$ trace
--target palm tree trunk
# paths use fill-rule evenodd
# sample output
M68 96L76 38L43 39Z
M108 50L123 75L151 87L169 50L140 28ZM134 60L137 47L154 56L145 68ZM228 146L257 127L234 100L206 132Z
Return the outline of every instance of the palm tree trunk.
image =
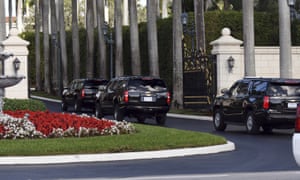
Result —
M79 39L78 21L77 8L77 0L72 0L72 42L73 48L72 46L73 58L73 79L77 79L80 78L80 56Z
M150 75L153 76L159 76L159 70L158 49L157 30L157 23L156 25L157 16L156 11L157 7L156 5L157 1L155 0L147 0L147 27L148 39L149 59L149 67Z
M51 45L51 50L50 56L52 67L51 71L52 73L52 78L51 82L52 86L52 91L56 91L54 92L58 95L60 95L58 91L59 88L58 83L58 67L57 69L58 61L58 57L57 59L58 54L57 47L58 47L57 38L58 38L57 25L56 6L55 0L51 0L50 3L51 22L51 40L52 38Z
M86 2L87 6L86 13L86 21L87 27L86 26L87 35L87 53L86 70L86 77L88 78L92 78L94 74L93 65L94 67L94 17L93 4L93 0L87 0Z
M182 44L182 40L181 38L183 33L182 30L181 16L182 10L182 5L181 0L173 0L173 101L172 105L174 108L181 109L183 108L183 69L182 65L183 63Z
M5 10L5 2L3 0L1 1L0 2L0 42L6 39L6 25ZM1 48L0 46L0 50L1 52Z
M62 84L65 88L66 87L68 86L68 68L67 66L68 62L67 58L66 41L66 36L64 18L64 0L60 0L56 2L60 3L58 4L59 12L59 22L60 40L60 49L61 57L62 72L61 74L63 83L62 81ZM60 79L61 81L61 78Z
M23 0L17 0L17 4L18 2L17 7L17 27L19 31L19 32L23 32L24 28L23 27L23 15L22 11L23 5Z
M104 3L102 0L98 0L96 1L97 5L97 15L98 33L98 41L99 55L98 66L99 76L105 79L108 79L107 73L107 69L106 52L106 44L105 42L103 29L104 25Z
M201 52L205 52L206 48L205 41L205 31L204 14L204 0L194 0L194 14L195 18L196 32L196 50L201 50Z
M50 93L50 73L49 56L49 1L47 0L43 0L43 23L43 39L44 63L44 90L48 93Z
M35 66L36 64L35 68L36 72L35 76L36 80L36 88L39 92L42 88L41 73L40 67L41 63L40 59L41 54L40 56L40 11L41 7L40 6L41 4L39 0L35 0Z
M139 36L138 26L137 15L137 9L136 0L128 0L130 13L129 12L130 18L130 36L131 50L131 54L132 64L131 62L132 74L135 75L141 75L141 68L140 55Z
M123 63L123 44L122 25L122 7L121 9L122 4L122 0L115 0L115 38L116 42L115 59L115 66L116 64L115 76L121 76L124 74Z

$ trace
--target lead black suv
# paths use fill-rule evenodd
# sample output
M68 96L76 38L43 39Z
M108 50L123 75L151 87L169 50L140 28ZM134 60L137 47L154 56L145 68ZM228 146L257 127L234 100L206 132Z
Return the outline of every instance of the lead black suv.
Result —
M213 124L216 130L223 131L226 129L227 124L245 125L248 133L258 133L261 126L265 132L272 132L272 128L283 128L285 129L294 128L296 113L296 109L297 105L300 101L300 80L294 79L264 78L244 78L234 83L230 89L223 89L222 91L223 95L216 98L213 104Z
M155 117L158 124L161 125L165 124L166 118L166 114L169 110L170 105L171 101L170 94L163 80L159 78L154 77L136 76L126 76L112 79L105 88L100 88L96 96L96 105L95 115L100 118L106 115L112 114L117 121L122 121L125 116L129 116L136 117L139 122L143 123L147 117L148 118Z
M62 101L61 106L63 111L67 111L70 106L77 112L79 112L84 108L89 108L94 109L95 101L95 95L100 85L101 86L108 84L108 80L102 79L76 79L71 82L69 86L63 90L62 95Z

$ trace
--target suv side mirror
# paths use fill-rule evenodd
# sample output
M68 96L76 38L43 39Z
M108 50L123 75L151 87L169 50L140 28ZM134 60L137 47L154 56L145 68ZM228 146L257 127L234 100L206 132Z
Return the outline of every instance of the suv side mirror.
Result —
M221 92L222 94L226 94L230 91L226 88L222 89L221 88Z

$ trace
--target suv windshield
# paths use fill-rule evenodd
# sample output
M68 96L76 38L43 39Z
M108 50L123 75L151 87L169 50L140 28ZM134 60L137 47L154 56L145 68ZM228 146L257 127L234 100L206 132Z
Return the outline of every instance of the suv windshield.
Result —
M300 96L300 85L298 84L279 84L275 83L277 84L270 84L269 88L267 93L271 96Z

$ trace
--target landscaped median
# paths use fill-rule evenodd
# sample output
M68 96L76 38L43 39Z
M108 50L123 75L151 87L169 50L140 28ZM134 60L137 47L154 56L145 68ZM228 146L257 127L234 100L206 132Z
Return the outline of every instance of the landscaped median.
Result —
M201 154L214 153L233 150L234 144L227 142L225 138L207 133L181 130L151 125L135 124L126 121L120 122L92 117L85 115L80 115L65 113L53 113L46 111L39 111L17 110L11 111L5 110L5 114L1 114L0 129L0 164L27 164L36 163L40 164L78 162L121 160L126 160L138 158L145 159L151 158L180 156Z

